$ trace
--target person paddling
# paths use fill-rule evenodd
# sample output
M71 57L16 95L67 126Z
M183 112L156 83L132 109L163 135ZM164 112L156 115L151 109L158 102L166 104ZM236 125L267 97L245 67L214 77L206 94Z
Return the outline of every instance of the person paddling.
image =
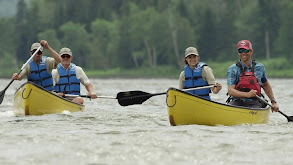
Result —
M261 87L263 87L264 91L271 101L273 107L272 111L278 111L279 109L278 105L274 97L273 91L271 85L267 79L264 65L251 59L254 51L252 48L251 42L247 40L240 40L237 45L239 58L241 59L229 67L227 73L227 78L228 94L231 96L230 101L228 104L233 105L250 107L261 108L262 104L260 100L254 96L261 96Z
M72 51L68 48L65 47L60 50L60 55L62 59L60 64L58 64L57 68L52 71L53 80L55 88L55 91L60 95L68 94L75 95L80 95L80 82L84 85L89 94L92 100L97 98L97 94L93 91L93 87L90 81L81 67L77 66L73 63L70 62L74 59L73 58ZM71 101L81 104L85 103L82 97L76 97L72 98L68 97L67 99L73 100Z
M198 51L195 47L188 47L185 51L185 60L186 66L184 67L184 71L181 72L179 79L179 89L184 89L205 86L211 85L215 85L217 86L211 88L214 94L216 94L222 89L222 85L218 83L215 83L215 77L214 77L212 69L206 64L202 62L199 62L200 59ZM211 91L208 87L207 89L202 89L190 91L187 92L194 94L194 95L198 95L205 98L210 100L210 95L208 94L212 92Z
M41 39L40 43L33 43L31 47L31 57L35 52L35 51L39 49L39 50L28 64L20 73L21 74L14 73L12 77L15 80L21 80L23 76L25 76L29 79L27 80L30 81L36 84L41 86L50 91L54 91L52 75L51 73L54 68L56 68L57 64L61 62L61 58L58 54L58 53L53 50L49 45L47 41ZM49 53L54 57L48 57L44 56L43 47L49 51Z

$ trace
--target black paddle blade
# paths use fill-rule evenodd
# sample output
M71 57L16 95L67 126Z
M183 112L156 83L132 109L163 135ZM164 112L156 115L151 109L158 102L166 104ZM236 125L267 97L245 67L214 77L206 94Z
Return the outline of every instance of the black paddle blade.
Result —
M1 90L0 97L0 104L2 104L4 98L5 92L5 90L3 90L2 92Z
M288 122L293 122L293 116L288 116L281 111L279 111L281 110L277 111L287 118Z
M128 91L126 92L119 92L117 95L118 103L122 106L127 106L137 104L141 104L148 99L154 95L146 92L140 91Z
M289 121L287 122L293 122L293 116L288 116L287 120Z
M14 80L15 79L12 79L9 84L5 87L5 89L1 91L0 96L0 104L2 104L5 93L8 88L12 83ZM21 71L18 73L19 74Z

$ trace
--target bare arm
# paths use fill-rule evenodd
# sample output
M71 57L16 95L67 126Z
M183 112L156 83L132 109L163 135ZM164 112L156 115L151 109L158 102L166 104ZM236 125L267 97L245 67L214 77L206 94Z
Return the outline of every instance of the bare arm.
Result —
M264 90L266 94L269 98L271 100L275 100L272 88L269 82L268 81L262 84L264 88ZM276 111L280 110L279 109L278 104L275 102L272 103L272 104L274 108L273 110Z
M93 87L91 83L90 83L86 86L85 87L87 91L88 91L90 96L91 96L92 99L96 99L97 97L96 93L93 92Z
M272 89L269 82L268 81L262 84L264 88L264 90L266 94L269 98L270 100L274 100L275 99L274 96Z
M44 40L40 40L42 41L40 42L43 47L48 50L51 55L52 55L55 60L55 65L56 65L61 62L61 58L57 52L49 46L48 42Z
M21 79L25 76L28 76L28 70L27 72L29 65L28 65L19 73L21 74L13 73L12 78L12 79L17 80L23 80Z

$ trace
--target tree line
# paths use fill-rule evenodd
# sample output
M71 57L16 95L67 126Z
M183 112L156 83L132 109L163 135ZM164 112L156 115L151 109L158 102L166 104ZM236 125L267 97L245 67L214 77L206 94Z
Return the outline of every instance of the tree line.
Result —
M48 41L51 47L58 52L63 47L68 47L73 51L74 63L88 69L99 70L106 70L112 68L119 68L130 69L143 67L150 68L166 65L181 68L183 64L184 50L190 45L198 48L201 59L221 62L238 59L236 49L237 42L242 39L247 39L252 42L254 50L254 57L258 59L267 59L279 57L283 57L293 62L290 49L293 41L293 23L290 19L292 14L293 1L289 0L276 1L272 0L181 0L75 0L32 0L28 1L18 0L17 7L17 14L10 18L0 18L0 58L1 56L0 67L19 68L29 57L30 45L43 39Z

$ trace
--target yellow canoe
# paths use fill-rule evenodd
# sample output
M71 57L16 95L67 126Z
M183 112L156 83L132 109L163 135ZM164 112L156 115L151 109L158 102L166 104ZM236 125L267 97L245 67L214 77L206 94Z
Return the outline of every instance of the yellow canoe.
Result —
M30 115L39 115L48 114L61 113L64 111L74 112L81 111L84 109L84 105L78 104L56 95L51 92L47 91L46 89L31 82L27 82L22 85L17 90L14 95L13 109L14 113L17 116Z
M166 102L168 107L169 121L172 126L181 125L186 125L193 124L214 126L217 125L223 125L228 126L248 123L253 124L267 124L268 122L271 108L268 106L265 108L251 108L236 106L229 105L205 99L177 89L173 88L169 88L167 92L167 98Z

